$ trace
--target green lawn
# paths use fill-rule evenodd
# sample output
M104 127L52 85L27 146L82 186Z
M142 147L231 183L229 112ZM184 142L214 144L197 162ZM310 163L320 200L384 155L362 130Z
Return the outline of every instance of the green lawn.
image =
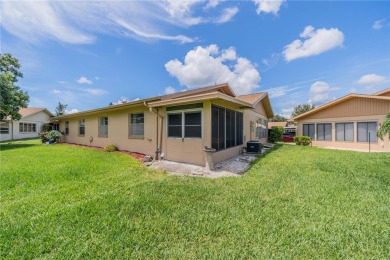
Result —
M0 258L187 258L362 258L390 258L390 154L368 153L329 150L317 148L282 145L254 164L251 170L242 177L214 179L172 176L146 168L128 155L117 153L106 153L85 148L62 145L42 145L36 140L0 144Z

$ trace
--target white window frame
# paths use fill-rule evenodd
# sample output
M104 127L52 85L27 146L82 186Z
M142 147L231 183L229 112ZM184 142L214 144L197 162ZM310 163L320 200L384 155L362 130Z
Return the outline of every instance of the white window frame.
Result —
M78 136L85 136L86 127L85 120L86 119L79 119L78 122ZM84 129L84 135L83 133L82 135L80 130L82 126ZM83 122L83 124L80 123Z
M145 134L145 113L144 111L140 111L138 112L134 112L130 113L128 118L129 122L129 129L128 134L129 138L142 139L144 138ZM132 118L131 118L133 114L143 114L143 124L142 122L143 128L143 135L134 135L131 133L132 129L131 126L133 125L131 121ZM133 124L136 125L141 125L139 124Z
M65 125L64 131L65 129L64 133L65 135L69 135L69 121L65 121L64 125Z
M177 110L167 112L166 129L166 137L172 139L182 139L182 140L186 139L203 140L204 134L203 135L204 130L204 126L203 109L201 108L197 109ZM186 113L190 113L191 112L200 112L201 114L201 137L185 137L185 118L184 114ZM168 134L169 123L168 119L168 115L170 115L171 114L181 114L182 121L181 128L181 137L169 137Z
M36 123L20 122L19 123L19 133L23 134L36 133L37 131L37 125ZM33 131L28 131L28 130L31 126L31 129L35 128L35 130ZM23 125L21 130L20 124L21 125L22 124ZM33 127L34 126L36 127Z
M9 134L10 132L10 123L7 121L4 121L0 122L0 124L2 124L6 125L6 127L1 127L1 129L7 129L7 132L2 132L2 130L0 130L0 134Z
M109 133L109 128L108 130L109 122L109 117L107 116L101 116L100 118L99 116L98 123L98 137L107 138ZM107 133L106 135L102 135L100 129L101 131L101 127L104 127L102 126L107 127ZM102 125L101 123L101 119L103 118L107 118L107 125Z

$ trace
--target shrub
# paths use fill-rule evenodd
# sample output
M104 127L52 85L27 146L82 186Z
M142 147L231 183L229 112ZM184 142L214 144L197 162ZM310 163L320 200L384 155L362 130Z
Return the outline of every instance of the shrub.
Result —
M109 152L113 152L118 150L116 146L114 145L108 145L104 147L104 151Z
M295 141L296 145L300 145L307 146L311 144L311 138L308 136L295 136L294 139L294 143Z
M42 141L43 144L51 139L53 139L58 142L59 141L61 136L62 136L62 133L56 130L53 130L49 132L43 132L39 133L40 137Z
M277 127L272 127L270 131L269 140L271 143L275 143L276 142L281 141L281 140L283 136L284 131L284 127L280 126L275 126Z

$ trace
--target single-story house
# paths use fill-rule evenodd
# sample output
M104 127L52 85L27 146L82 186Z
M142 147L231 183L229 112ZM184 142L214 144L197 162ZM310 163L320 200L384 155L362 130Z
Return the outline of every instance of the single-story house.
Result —
M371 95L355 94L350 94L336 100L330 102L293 118L298 124L298 135L310 136L312 140L313 145L317 146L344 149L383 151L390 152L390 142L387 137L382 141L377 136L377 131L385 119L386 114L390 112L390 88Z
M293 122L287 121L283 121L285 122L269 122L268 125L268 129L271 130L273 126L274 127L275 127L279 126L284 128L284 133L288 133L294 136L296 135L297 127L298 126L295 126Z
M164 158L168 160L206 166L204 148L215 148L216 152L212 154L214 164L238 155L247 141L252 140L267 141L267 124L269 119L273 117L273 113L268 94L264 92L248 95L236 96L228 84L222 84L161 96L154 97L56 117L53 119L59 122L61 131L65 133L64 142L102 147L112 144L120 149L143 153L154 158Z
M30 107L28 108L21 108L19 111L22 117L19 121L12 121L10 118L0 121L0 141L13 140L38 137L38 135L42 128L44 124L50 123L50 118L54 116L50 111L45 108Z

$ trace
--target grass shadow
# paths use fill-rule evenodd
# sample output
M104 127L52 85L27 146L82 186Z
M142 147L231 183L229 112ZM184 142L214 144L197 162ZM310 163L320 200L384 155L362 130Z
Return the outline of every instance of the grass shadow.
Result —
M2 151L14 149L27 148L27 147L38 146L38 144L15 144L10 143L6 144L0 144L0 152Z

